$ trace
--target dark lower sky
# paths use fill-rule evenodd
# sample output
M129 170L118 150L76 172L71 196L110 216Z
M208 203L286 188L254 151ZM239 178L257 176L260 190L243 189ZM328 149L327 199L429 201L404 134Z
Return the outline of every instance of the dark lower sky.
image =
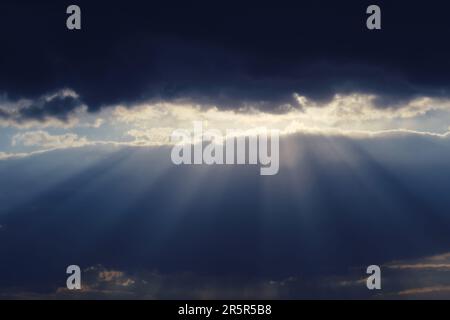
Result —
M296 151L294 158L282 158L279 176L260 177L258 167L207 167L176 167L167 162L169 148L132 148L116 149L97 147L57 151L23 159L0 162L0 169L3 205L0 211L0 253L2 257L0 297L65 297L58 289L65 286L65 268L72 263L83 268L83 284L91 286L84 297L99 298L181 298L233 297L274 298L403 298L399 293L408 289L448 285L448 255L437 256L449 251L450 202L447 196L450 152L448 139L443 146L439 139L414 137L365 139L359 140L318 136L295 136L282 141L281 150ZM373 264L382 265L384 291L371 293L365 286L366 267ZM103 279L102 271L111 272L111 278ZM439 290L431 290L426 297L440 294ZM128 286L122 285L128 278L136 282Z

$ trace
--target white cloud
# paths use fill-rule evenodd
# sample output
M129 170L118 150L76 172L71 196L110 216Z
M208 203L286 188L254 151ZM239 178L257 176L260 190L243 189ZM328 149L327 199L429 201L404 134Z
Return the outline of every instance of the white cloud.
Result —
M25 157L36 153L32 152L28 153L10 153L0 152L0 160L6 160L14 158L18 158Z
M133 145L154 146L166 145L170 144L170 137L172 133L175 129L173 128L151 128L149 129L132 129L127 132L128 135L134 138Z
M373 95L354 94L350 95L337 95L330 101L323 103L317 103L297 94L296 98L303 108L290 109L283 113L271 113L249 107L244 110L226 110L211 106L204 106L186 103L143 103L127 107L121 105L105 108L96 113L89 113L86 106L75 108L65 121L55 118L45 118L45 121L37 120L18 121L7 117L0 121L13 121L15 127L35 129L34 131L17 133L12 140L13 146L29 147L43 151L58 148L79 147L88 144L111 144L137 146L153 146L170 145L170 134L177 129L193 130L193 121L204 121L204 129L212 128L225 132L230 129L249 131L262 128L278 130L282 135L303 134L336 136L337 135L355 138L371 138L395 136L418 135L440 138L449 138L448 125L450 121L450 100L421 97L401 106L380 108L375 105L377 97ZM0 112L7 110L11 115L30 106L34 102L22 100L12 105L6 106L0 102ZM52 95L41 97L46 102L56 98L70 97L78 99L78 95L72 90L63 90ZM42 127L61 127L67 129L67 133L54 136L42 130ZM31 154L0 153L0 160ZM428 126L424 124L424 117L431 118ZM107 141L99 140L100 130ZM78 135L89 133L89 139Z
M19 133L13 136L12 141L12 145L16 146L20 145L28 147L37 147L45 149L57 149L75 147L80 147L89 144L88 140L84 137L79 137L78 135L71 133L60 135L50 135L48 132L39 130L41 131L31 131L23 133Z
M251 108L244 110L225 110L212 106L203 106L188 104L162 103L150 104L142 104L127 108L121 105L113 108L110 117L113 124L125 126L127 134L135 138L135 143L141 145L153 145L166 144L170 135L167 128L186 129L192 129L192 121L203 121L207 127L225 131L229 129L251 130L262 127L279 130L281 134L293 134L297 133L335 135L344 135L354 137L369 137L395 135L426 135L444 138L448 136L447 128L450 121L450 100L436 99L425 97L418 98L402 106L387 108L380 108L375 105L376 96L370 95L352 94L354 95L337 95L329 102L320 104L301 96L296 96L303 109L291 109L287 112L274 114ZM447 120L439 114L436 120L445 125L434 130L424 127L422 119L417 119L434 111L441 111L446 112Z

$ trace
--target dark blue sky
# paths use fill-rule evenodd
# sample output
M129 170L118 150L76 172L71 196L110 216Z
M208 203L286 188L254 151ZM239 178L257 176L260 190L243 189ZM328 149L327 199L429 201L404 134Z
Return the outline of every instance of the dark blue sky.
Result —
M280 297L373 297L376 293L364 291L365 283L347 288L330 289L336 281L355 281L365 276L365 267L372 264L384 265L393 261L416 259L447 252L450 245L449 219L450 202L447 196L450 153L448 141L441 143L433 138L407 137L356 141L346 138L326 138L318 136L296 136L283 141L281 148L297 151L293 167L291 159L282 159L279 176L260 177L258 167L176 167L167 163L169 148L135 149L87 148L52 152L20 160L0 162L0 173L2 178L0 250L3 294L16 293L15 288L30 292L52 293L65 284L64 268L75 262L84 268L98 266L152 279L151 271L161 273L174 288L195 291L203 280L227 297L221 287L233 286L237 297L244 293L235 288L246 283L280 281L294 277L299 283ZM414 279L414 273L408 282L386 282L384 294L388 296L408 287ZM161 291L159 296L176 297L176 293ZM427 276L425 284L434 279L432 274ZM192 277L186 285L183 274ZM191 292L184 297L196 296Z

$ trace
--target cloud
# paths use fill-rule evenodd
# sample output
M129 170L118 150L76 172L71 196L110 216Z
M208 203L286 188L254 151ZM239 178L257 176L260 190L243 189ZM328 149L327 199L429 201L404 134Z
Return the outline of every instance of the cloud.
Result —
M404 270L431 270L446 271L450 271L450 253L446 253L438 255L422 258L415 261L402 261L392 262L386 266L391 269Z
M44 96L36 100L21 100L13 102L4 99L0 106L0 125L21 129L44 128L80 129L85 128L97 129L101 127L106 127L118 133L115 142L126 142L125 136L132 137L135 145L167 145L172 130L192 128L192 121L204 121L208 127L225 131L229 129L252 130L261 127L278 130L283 134L304 133L353 136L387 134L396 132L431 135L446 137L448 130L448 119L450 119L450 100L423 96L392 107L378 108L377 101L380 97L376 95L354 94L337 94L327 101L319 102L294 93L292 98L297 101L299 108L287 108L281 112L263 111L257 105L248 105L239 109L224 110L213 104L195 104L182 100L176 102L142 103L127 105L115 105L96 113L87 113L87 106L82 103L78 94L69 88L50 95ZM98 140L94 131L91 140Z
M17 49L4 51L0 79L0 90L14 97L34 97L64 85L77 91L92 111L97 111L106 106L121 104L134 104L149 100L156 102L183 99L195 104L215 104L220 109L237 109L250 105L269 112L288 106L297 107L298 103L293 97L294 92L320 102L328 100L337 94L373 94L379 96L376 103L381 108L401 102L408 102L418 96L449 97L448 77L450 66L448 59L450 48L437 31L448 30L445 4L436 4L427 8L411 5L406 16L402 4L385 3L386 9L401 22L389 24L389 31L377 36L367 33L361 23L362 6L330 2L325 5L294 2L279 7L237 3L228 5L219 12L211 5L194 5L178 4L176 10L166 4L150 4L140 1L133 1L125 17L121 6L103 6L94 2L82 1L81 7L88 12L105 12L89 24L89 31L83 38L66 41L64 28L53 28L58 22L53 2L26 8L17 4L5 4L10 13L1 20L3 27L18 26L15 16L26 16L21 25L3 37L3 46ZM41 43L42 36L50 37L52 41ZM38 48L30 55L29 47ZM121 37L105 36L119 33ZM384 51L373 48L391 48Z
M141 288L144 282L140 279L129 275L124 272L106 268L101 265L96 265L87 268L82 271L82 285L80 290L71 291L66 287L58 287L53 292L41 293L30 291L25 288L21 289L13 289L7 294L0 292L0 296L6 296L10 298L25 299L76 299L80 298L97 299L130 298L132 297L139 298L134 292L138 286L137 281L139 281Z
M381 267L384 286L384 291L381 296L387 298L428 299L447 299L450 295L450 280L449 276L450 266L450 252L445 252L438 255L427 256L419 258L394 261L387 263Z
M80 137L75 134L69 133L61 135L51 135L45 131L30 131L23 133L19 133L13 136L12 141L12 146L17 146L21 145L27 147L37 147L50 150L57 149L79 147L89 144L88 140L84 137Z
M267 277L256 277L245 280L232 277L212 276L202 276L187 272L183 273L164 273L149 270L136 272L107 268L101 265L94 265L83 270L83 280L81 290L72 291L64 287L59 287L52 292L44 293L37 293L29 290L16 288L7 293L0 292L0 296L12 298L51 299L143 299L147 300L162 299L187 299L191 300L216 299L349 299L378 299L445 298L449 296L450 286L444 283L440 285L433 283L442 279L437 273L427 274L417 273L411 274L388 271L382 268L382 290L372 291L367 289L367 278L363 268L352 268L351 272L338 275L326 274L306 276L292 276L275 280ZM418 283L422 283L420 287L407 288Z
M152 5L139 1L134 1L125 17L121 6L105 7L95 3L83 1L80 5L88 12L106 12L89 24L90 30L82 39L71 39L69 44L65 38L64 29L53 28L58 19L54 14L54 4L48 3L29 8L14 4L6 4L11 13L2 19L3 26L17 26L14 16L26 16L22 28L13 28L16 32L3 36L3 46L17 49L5 51L0 78L0 89L14 96L31 97L63 83L80 93L93 112L104 106L149 100L158 101L172 101L185 98L195 103L216 103L219 109L238 109L246 105L253 105L269 112L287 104L297 105L291 94L296 92L315 100L328 100L338 93L353 93L376 94L382 96L378 103L382 107L398 100L408 101L419 95L448 96L449 86L447 75L450 69L447 59L450 48L435 30L448 30L448 24L440 12L447 12L445 5L435 5L428 8L410 7L406 18L401 4L386 3L387 10L402 22L390 25L389 31L378 37L366 34L359 17L365 8L348 4L305 4L297 2L277 7L264 5L256 7L251 4L229 4L218 13L214 6L177 4L178 11L165 4ZM38 41L45 34L53 40L44 44ZM30 46L41 49L28 55ZM119 32L122 37L104 36ZM391 48L382 52L373 48ZM427 50L417 49L418 43ZM205 18L209 28L205 29ZM419 25L413 21L424 21ZM317 20L318 15L326 18ZM110 21L122 21L117 24Z
M26 155L35 152L63 148L79 147L88 144L111 144L127 146L171 146L170 136L175 129L183 129L192 131L194 121L203 121L205 129L217 129L224 133L228 130L233 129L252 131L264 128L268 130L278 130L281 135L287 136L296 134L336 136L348 137L356 139L398 137L405 136L419 136L444 139L449 138L448 123L450 116L450 100L419 97L406 104L393 108L379 109L374 102L379 97L372 95L354 95L337 95L329 102L319 103L302 96L295 96L302 109L290 109L280 113L271 113L250 107L239 110L224 110L212 105L199 105L182 102L146 103L128 106L120 105L112 106L97 113L89 113L83 108L68 116L69 122L65 124L56 118L49 117L41 126L53 126L68 125L73 127L58 128L68 132L57 135L52 135L42 130L25 131L21 130L13 135L11 142L12 147L22 147L28 150L13 151L0 153L0 159L7 159ZM60 96L78 97L72 90L46 97L48 101ZM34 120L21 125L31 126L38 123Z
M113 114L118 121L145 126L151 125L153 121L162 121L174 123L204 120L212 123L223 122L233 123L237 126L247 125L259 126L263 125L268 126L279 123L281 125L288 121L296 121L311 126L332 128L346 127L350 124L357 125L377 120L386 121L396 119L403 119L414 118L436 110L450 111L450 100L425 97L415 99L396 108L378 109L375 104L377 96L355 94L351 95L336 95L328 102L320 103L310 100L303 96L295 95L302 107L301 110L289 110L281 114L274 114L262 111L251 107L242 109L238 111L233 110L223 111L213 105L207 106L184 103L177 104L173 103L142 104L129 108L119 106L115 108Z
M0 160L4 160L13 159L21 158L33 155L33 154L37 154L33 152L23 153L10 153L0 152Z
M88 268L88 271L93 271L98 270L98 274L97 279L98 283L106 283L109 285L123 287L129 287L135 284L135 280L131 277L127 276L124 272L120 271L112 270L108 270L100 266Z
M450 272L450 263L446 264L442 264L422 263L418 263L416 264L398 264L390 265L389 268L394 269L400 269L421 270L432 269L445 270L449 270Z
M281 134L292 134L299 133L322 134L332 136L338 135L354 137L368 137L398 135L424 135L444 138L448 136L448 119L450 119L450 100L444 99L435 99L428 97L420 97L394 108L380 108L376 106L377 95L369 95L354 94L350 95L335 95L329 102L319 103L297 94L296 97L302 109L289 109L281 113L270 113L251 107L238 110L223 110L213 105L208 106L185 103L145 103L130 107L120 106L113 107L109 120L114 124L127 126L127 132L138 144L145 145L167 144L171 132L176 128L191 129L193 121L204 121L205 127L225 131L229 129L251 130L263 127L269 129L279 130ZM430 121L434 121L431 129L427 124ZM423 118L428 116L429 120Z
M239 299L259 298L264 299L275 299L279 297L285 283L295 280L289 279L280 282L265 280L254 280L239 284L235 282L231 285L226 279L201 276L189 273L165 274L155 271L143 271L131 275L124 271L109 269L101 265L97 265L84 269L83 274L82 290L71 291L64 287L57 288L54 292L40 293L24 290L14 290L5 296L10 298L35 299L143 299L147 300L164 299L219 299L225 297ZM0 297L3 295L0 290Z
M87 108L80 99L77 93L69 89L65 89L52 94L45 95L33 100L22 99L15 102L11 102L4 98L0 103L0 125L21 128L29 128L34 126L47 127L51 126L56 127L72 127L80 121L77 116L86 112Z
M173 128L169 128L159 127L161 128L141 129L133 129L128 131L126 134L134 139L130 145L153 146L171 145L170 137L172 133L175 129Z
M104 271L100 271L98 277L99 281L104 282L111 283L115 285L126 287L128 287L134 284L135 280L125 276L124 272L120 271L110 270L102 270Z
M450 293L450 286L434 286L432 287L426 287L410 289L398 292L399 297L400 296L418 296L423 295L425 296L434 294L445 293Z

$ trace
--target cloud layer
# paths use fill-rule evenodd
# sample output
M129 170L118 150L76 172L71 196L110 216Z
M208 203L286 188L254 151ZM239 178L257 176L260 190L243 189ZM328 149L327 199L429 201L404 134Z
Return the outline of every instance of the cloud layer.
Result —
M0 99L0 126L10 126L24 128L35 126L44 126L42 127L55 126L68 127L73 126L77 122L76 113L82 113L86 108L74 91L68 89L59 91L54 94L45 95L34 100L27 100L23 99L12 102L4 98L2 102Z
M78 2L85 14L85 27L78 33L68 33L61 18L65 11L64 5L47 2L35 4L8 1L0 5L2 16L0 30L16 30L2 33L3 47L12 49L2 51L0 90L15 99L22 98L32 99L66 85L78 92L91 111L99 110L103 106L138 103L149 100L155 102L185 99L192 103L213 104L220 108L235 109L250 105L271 112L285 106L299 107L292 95L296 93L317 101L327 101L337 94L374 94L380 96L376 103L380 108L395 104L399 101L406 103L417 96L448 97L450 85L447 76L450 70L448 59L450 47L442 36L450 27L445 14L449 6L442 1L429 6L409 5L406 12L403 4L384 1L378 3L383 9L383 30L371 33L365 28L366 8L370 3L286 3L276 7L266 4L229 2L219 10L214 6L205 3L193 5L178 3L175 10L168 4L151 4L133 0L125 8L119 4L107 6L89 1ZM67 103L68 112L74 106Z

